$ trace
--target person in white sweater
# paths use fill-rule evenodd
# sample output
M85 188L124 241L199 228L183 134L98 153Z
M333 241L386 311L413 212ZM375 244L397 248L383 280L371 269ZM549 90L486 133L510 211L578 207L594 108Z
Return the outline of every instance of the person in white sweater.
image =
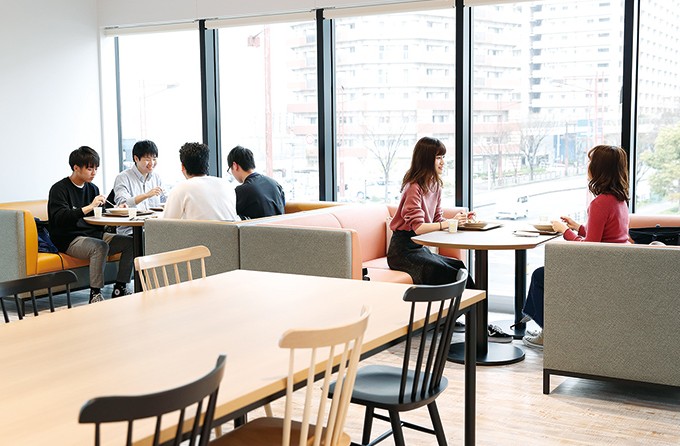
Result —
M238 221L240 219L236 212L236 202L235 189L228 181L218 177L209 176L209 149L207 145L199 143L184 143L179 152L182 172L187 180L180 183L171 190L164 209L164 218L207 220Z

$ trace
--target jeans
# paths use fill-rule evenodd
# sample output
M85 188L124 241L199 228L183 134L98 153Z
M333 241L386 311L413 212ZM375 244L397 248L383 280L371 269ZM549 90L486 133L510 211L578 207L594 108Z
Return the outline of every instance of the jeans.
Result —
M132 237L112 234L105 232L102 239L80 236L75 238L71 243L66 251L66 254L81 259L89 259L90 288L103 288L104 284L104 271L107 257L114 254L121 253L116 281L122 283L127 283L130 281L133 265L133 241Z
M529 289L523 311L524 314L530 317L543 329L544 323L544 275L545 271L544 267L540 267L533 272Z

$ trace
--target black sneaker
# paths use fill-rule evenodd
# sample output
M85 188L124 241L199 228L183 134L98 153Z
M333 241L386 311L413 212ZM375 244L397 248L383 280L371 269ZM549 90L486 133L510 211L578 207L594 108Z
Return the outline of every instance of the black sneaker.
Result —
M504 333L500 327L496 325L488 324L488 342L505 343L509 343L514 339L510 334Z
M111 297L112 298L116 298L127 295L131 294L127 289L127 287L123 287L117 288L119 287L114 287Z
M457 321L455 321L453 331L457 333L464 333L465 331L465 324L461 322Z
M101 293L101 292L90 293L89 303L95 303L104 301L104 299Z

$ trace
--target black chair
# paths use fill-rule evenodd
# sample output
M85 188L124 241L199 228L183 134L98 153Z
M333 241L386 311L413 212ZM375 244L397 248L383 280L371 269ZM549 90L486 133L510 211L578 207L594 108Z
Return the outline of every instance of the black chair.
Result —
M178 412L178 418L172 444L178 445L188 440L190 446L196 445L203 446L207 445L214 416L219 386L223 376L226 359L226 355L219 355L214 369L202 378L181 387L152 394L133 396L110 396L91 399L80 410L79 423L95 423L95 446L100 446L100 427L102 423L127 422L127 430L126 445L132 445L134 420L156 417L156 421L153 436L153 445L158 445L160 441L162 416L174 412ZM193 421L190 433L182 433L187 412L192 415ZM205 415L201 416L203 406L207 398ZM163 445L169 443L170 439L164 439Z
M59 286L66 286L66 295L68 308L72 308L70 293L70 284L75 283L77 280L75 273L69 270L60 271L36 275L4 282L0 282L0 306L1 304L5 322L9 322L9 320L4 301L6 297L13 297L15 302L19 319L23 319L24 314L23 307L23 299L18 296L24 293L30 293L34 316L38 315L36 300L36 291L40 290L47 289L51 313L54 312L53 292L52 288Z
M372 365L360 368L357 374L351 402L366 407L363 430L362 445L373 445L393 434L396 446L405 445L402 426L408 428L435 435L440 446L447 444L442 424L435 400L447 387L448 381L443 374L455 322L468 274L466 270L460 269L455 283L435 286L421 285L414 285L404 293L403 300L411 303L410 318L405 347L405 353L402 367ZM432 423L433 429L401 421L399 413L416 409L427 405ZM370 442L373 418L391 422L391 429ZM438 312L426 319L425 327L432 326L433 330L429 331L419 330L414 325L417 309L426 309L428 315L434 308ZM388 416L374 413L377 408L388 411ZM412 347L415 360L411 363Z

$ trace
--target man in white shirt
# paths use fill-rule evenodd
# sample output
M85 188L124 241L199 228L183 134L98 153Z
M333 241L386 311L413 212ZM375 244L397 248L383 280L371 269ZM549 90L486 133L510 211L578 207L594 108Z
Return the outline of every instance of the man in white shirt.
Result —
M135 165L118 174L114 183L114 199L116 206L136 207L140 211L148 210L152 207L160 207L163 188L160 177L154 170L157 164L158 150L156 144L149 140L143 140L135 143L132 152ZM132 235L132 228L127 226L119 226L117 230L118 234Z
M199 143L185 143L180 150L180 158L183 174L187 180L176 185L170 193L165 206L164 218L175 218L186 219L236 221L240 220L236 212L236 199L234 187L227 181L221 178L209 176L209 149L207 145Z

